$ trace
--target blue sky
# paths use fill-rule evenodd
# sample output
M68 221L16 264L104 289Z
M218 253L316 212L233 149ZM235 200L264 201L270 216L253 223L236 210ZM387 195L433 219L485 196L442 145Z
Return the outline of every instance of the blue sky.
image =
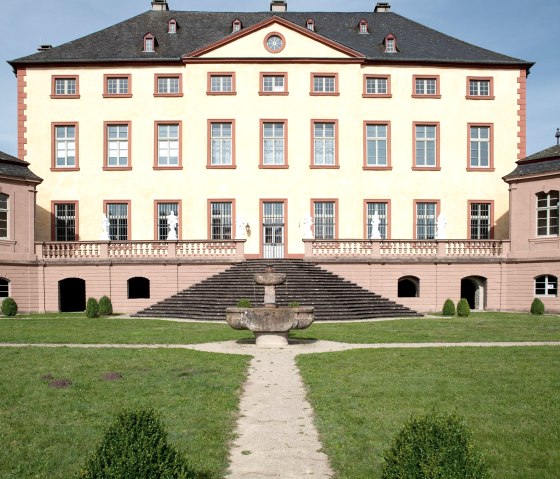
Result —
M536 63L528 79L528 126L527 153L531 154L555 144L554 132L560 125L560 58L557 53L560 46L560 1L554 0L389 0L393 12L465 41L488 49ZM0 12L0 50L2 59L6 61L34 53L40 44L59 45L127 19L151 8L150 0L3 0ZM8 63L0 62L0 150L13 155L17 155L16 80ZM172 10L240 11L268 11L270 0L167 0ZM377 0L288 0L288 11L372 11Z

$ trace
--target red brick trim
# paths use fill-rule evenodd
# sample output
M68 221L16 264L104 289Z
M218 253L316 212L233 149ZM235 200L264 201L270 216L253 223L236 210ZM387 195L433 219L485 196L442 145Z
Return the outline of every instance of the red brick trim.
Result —
M259 168L264 169L285 169L289 168L288 157L288 119L260 119L260 147ZM284 123L284 163L280 165L264 165L264 123Z
M132 98L132 74L104 74L103 79L103 98ZM108 94L108 80L111 78L128 78L128 94Z
M259 222L258 226L259 230L259 258L263 258L264 253L263 250L263 211L264 203L271 202L280 203L284 204L283 208L284 216L284 256L285 258L289 257L288 252L288 198L264 198L259 200Z
M328 119L311 119L310 124L310 139L311 137L310 146L310 169L339 169L339 135L338 120ZM316 123L329 123L334 124L334 161L335 161L333 165L319 165L315 164L314 151L314 142L315 138L314 133L314 127Z
M103 125L103 171L123 171L132 170L132 136L131 121L105 121ZM125 125L128 127L128 162L127 166L108 166L108 139L108 127L114 125L116 126Z
M50 171L55 172L60 172L79 171L79 122L51 122L51 166ZM56 145L56 126L75 126L75 166L71 167L56 167L56 156L57 152Z
M182 163L182 146L183 142L182 135L182 120L176 121L154 121L154 159L153 170L180 170L183 168ZM158 127L160 125L178 125L179 133L179 152L178 165L168 166L163 165L159 165L158 160L159 154L159 150L158 146L159 142Z
M412 91L411 98L430 99L441 99L440 86L440 75L413 75L412 84ZM436 79L436 94L416 94L416 79Z
M51 75L51 92L50 99L80 99L79 86L79 75ZM61 94L56 94L56 79L74 79L76 82L76 93L71 95L67 94L59 95Z
M495 100L494 91L494 77L483 77L467 76L466 81L466 94L465 98L469 100ZM489 81L489 96L477 95L470 95L470 81Z
M236 88L236 72L207 72L207 90L206 95L237 95ZM230 76L232 80L232 91L211 91L211 78L214 76Z
M391 87L391 74L363 74L363 87L362 98L392 98ZM387 79L387 94L375 94L367 93L367 79Z
M527 88L526 85L526 75L527 73L525 69L521 69L519 77L517 78L518 88L517 92L518 96L517 104L518 106L518 123L517 121L518 130L517 139L518 137L517 150L518 150L517 157L518 159L522 159L526 157L527 114L526 99Z
M236 122L235 119L207 119L207 163L206 167L209 169L237 169L236 160L236 130L235 126ZM232 163L229 165L213 165L211 161L212 150L211 145L211 128L213 123L230 123L232 126Z
M440 162L440 122L413 122L412 127L412 156L413 160L412 165L412 171L441 171ZM436 126L436 166L416 166L416 126Z
M482 200L469 199L467 202L467 234L466 236L470 241L471 237L470 223L471 219L471 204L475 203L478 204L483 203L491 205L489 209L490 214L489 223L489 239L494 239L495 226L494 221L494 200Z
M212 228L211 221L212 217L211 212L211 203L231 203L232 207L232 224L231 239L235 239L236 233L236 200L233 198L212 198L207 200L207 237L209 241L211 241L212 235Z
M413 213L412 217L413 229L413 236L412 234L413 239L417 239L416 220L416 213L417 209L416 205L419 203L436 203L436 226L437 224L437 218L439 217L441 209L441 200L437 199L413 199Z
M182 73L155 73L154 76L154 92L153 97L183 97L183 80ZM178 78L179 88L179 93L159 93L158 88L158 80L161 78Z
M178 203L178 236L177 234L178 240L182 240L182 231L183 227L182 220L182 199L173 199L159 200L155 199L154 202L154 240L159 241L158 236L158 204L169 204Z
M380 171L387 170L392 170L391 157L391 121L363 121L363 163L362 170L376 170ZM367 125L387 125L387 165L383 166L373 166L367 164Z
M367 209L368 203L386 203L386 238L387 240L391 239L391 199L363 199L363 238L368 239Z
M310 96L340 96L339 87L339 80L338 73L334 72L314 72L310 74ZM318 92L314 90L314 79L317 77L334 77L335 91L333 92Z
M259 92L258 92L260 96L285 96L289 95L288 84L288 72L270 72L260 72L259 77ZM265 76L282 76L284 79L284 90L280 92L270 91L264 91L263 84Z
M310 214L313 219L313 234L315 238L315 208L314 210L315 203L322 202L334 202L334 213L335 217L334 218L335 222L334 239L336 241L339 237L339 225L340 221L339 212L339 198L310 198Z
M467 123L467 161L466 170L470 172L495 172L494 163L494 123ZM490 144L489 147L489 167L471 167L470 162L470 131L471 127L488 127L490 132L489 139Z
M24 161L27 154L26 146L27 142L27 129L26 125L27 117L26 113L27 107L26 100L27 102L27 94L26 90L27 84L26 78L27 72L26 68L17 69L17 91L18 99L17 97L18 135L18 158Z
M55 205L62 204L74 204L75 208L75 241L79 241L79 200L72 201L66 200L61 201L55 200L51 200L51 241L56 241L55 237Z
M108 208L107 204L123 204L121 203L127 204L127 210L128 214L127 221L127 239L128 241L132 240L131 232L132 230L131 226L132 226L131 202L131 200L122 200L114 199L116 200L110 199L112 200L103 200L103 214L108 216L107 212Z

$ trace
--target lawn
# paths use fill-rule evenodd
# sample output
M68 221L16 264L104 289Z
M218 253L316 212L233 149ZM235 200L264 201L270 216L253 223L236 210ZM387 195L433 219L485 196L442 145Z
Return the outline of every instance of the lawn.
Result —
M0 348L0 425L0 477L18 479L26 478L65 479L75 476L89 453L93 452L110 420L125 407L153 406L162 416L173 444L187 453L198 470L207 471L214 477L222 477L227 469L228 443L232 440L238 407L238 395L246 373L249 357L220 355L184 350L95 350L23 348ZM70 380L72 384L65 388L63 380Z
M416 350L359 350L335 353L298 356L298 365L308 389L308 395L316 414L316 421L324 448L339 479L380 478L383 453L409 416L433 411L455 413L463 417L486 458L495 479L557 479L560 468L560 347L520 347L516 348L431 348Z

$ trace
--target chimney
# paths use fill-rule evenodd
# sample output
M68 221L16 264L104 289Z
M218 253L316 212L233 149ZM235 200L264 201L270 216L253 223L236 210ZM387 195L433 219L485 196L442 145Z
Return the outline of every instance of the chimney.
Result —
M380 13L389 12L390 8L390 4L387 2L378 2L375 7L374 11L375 13L380 12Z
M167 3L167 0L152 0L151 4L152 6L152 10L155 11L168 11L169 7Z
M45 51L49 50L53 48L52 45L48 44L42 44L36 49L39 51Z
M287 2L284 0L271 0L270 7L270 11L273 12L286 12L287 10Z

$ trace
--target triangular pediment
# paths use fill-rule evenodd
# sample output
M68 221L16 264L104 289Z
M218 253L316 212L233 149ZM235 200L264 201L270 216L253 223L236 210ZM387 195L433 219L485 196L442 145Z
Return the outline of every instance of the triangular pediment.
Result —
M225 58L248 59L252 58L276 60L281 61L285 59L317 59L360 60L364 58L363 54L312 31L277 16L273 16L252 26L231 34L224 38L183 56L184 61L198 59Z

